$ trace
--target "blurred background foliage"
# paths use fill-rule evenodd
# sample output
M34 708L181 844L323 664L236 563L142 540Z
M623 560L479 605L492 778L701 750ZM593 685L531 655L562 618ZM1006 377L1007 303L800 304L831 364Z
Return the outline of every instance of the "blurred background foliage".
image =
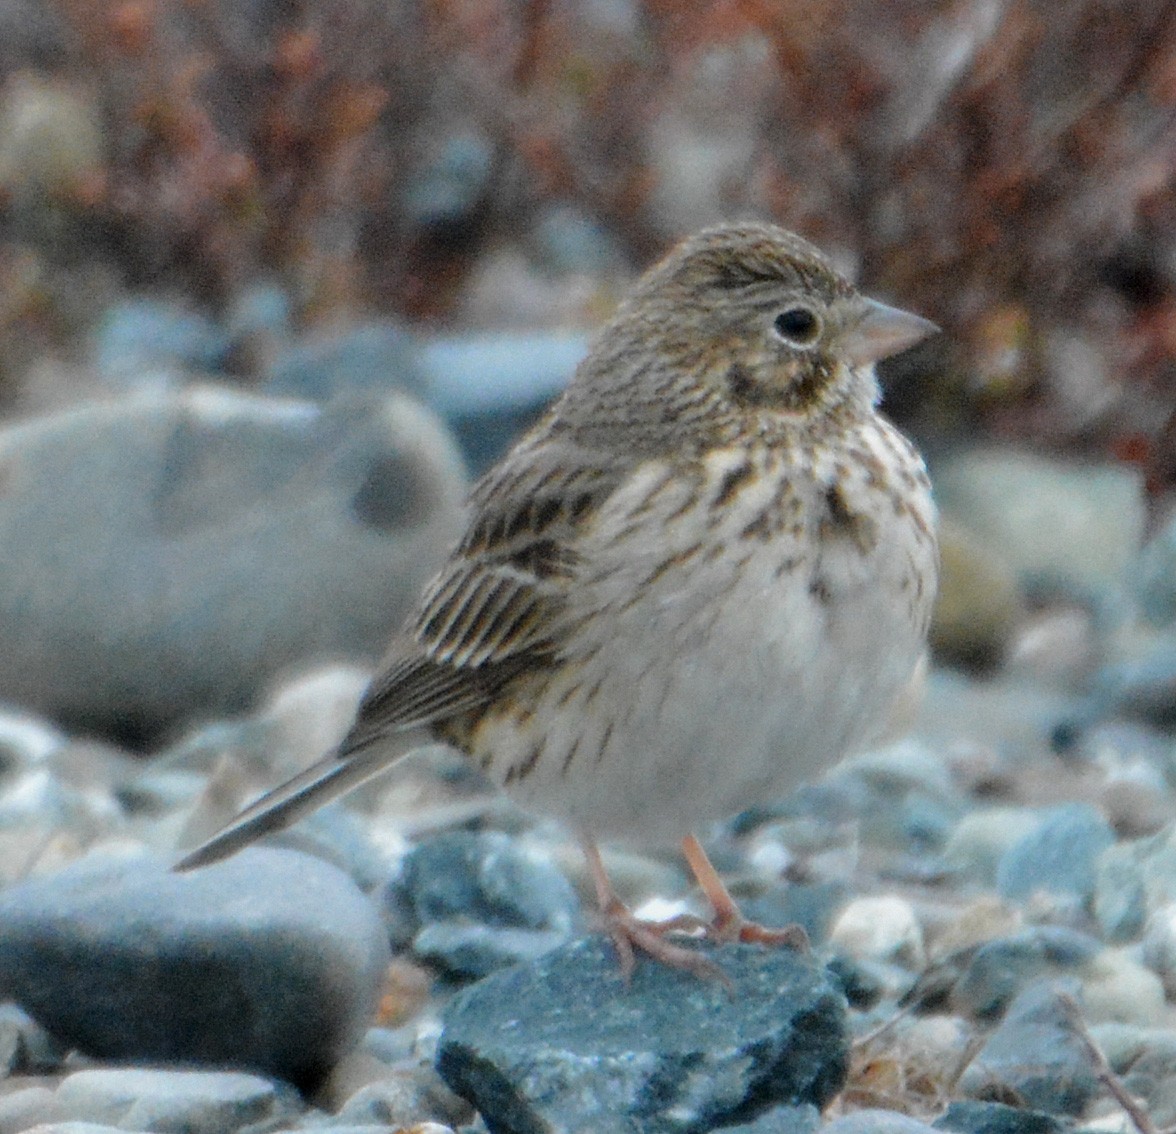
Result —
M35 391L46 357L70 360L82 335L118 297L174 295L220 319L256 280L277 282L300 330L375 313L447 329L594 325L637 271L687 230L728 217L771 217L823 245L868 290L933 317L949 334L890 370L887 407L931 448L965 434L1028 441L1040 449L1113 457L1143 466L1154 498L1176 484L1176 7L1168 0L828 0L315 0L1 0L0 38L0 396L12 412L47 400ZM223 365L246 384L260 365L246 342Z

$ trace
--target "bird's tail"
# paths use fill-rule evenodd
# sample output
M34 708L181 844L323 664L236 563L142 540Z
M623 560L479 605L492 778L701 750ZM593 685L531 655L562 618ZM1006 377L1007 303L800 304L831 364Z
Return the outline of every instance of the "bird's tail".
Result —
M388 752L385 745L376 743L359 751L336 749L319 761L263 796L244 810L223 829L180 859L172 869L182 872L208 865L228 857L265 835L286 828L301 818L384 771L405 750Z

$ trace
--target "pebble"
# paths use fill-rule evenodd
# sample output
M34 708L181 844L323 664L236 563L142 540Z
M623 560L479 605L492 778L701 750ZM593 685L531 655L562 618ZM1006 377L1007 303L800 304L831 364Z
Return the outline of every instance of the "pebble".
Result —
M392 924L393 939L411 945L416 956L456 978L477 979L506 966L535 959L567 941L578 919L579 901L569 882L550 862L524 851L516 841L499 832L450 832L422 842L405 857L400 875L387 890L384 903Z
M1096 880L1096 865L1101 853L1115 842L1114 832L1103 816L1089 804L1061 804L1042 812L1039 825L1016 841L1001 857L996 869L996 884L999 895L1012 899L1026 899L1040 891L1073 899L1083 904L1093 897Z
M1067 1000L1076 990L1073 984L1041 981L1026 987L1010 1005L1000 1025L990 1034L960 1079L961 1090L974 1097L991 1098L995 1089L1013 1092L1031 1108L1050 1114L1079 1117L1101 1088L1088 1049L1074 1028L1072 1012Z
M996 668L1004 658L1024 618L1024 602L1016 575L1010 566L965 527L948 519L943 522L939 531L940 563L939 587L931 630L931 645L937 657L947 663L981 670Z
M932 1127L916 1118L891 1110L865 1108L836 1118L823 1127L824 1134L928 1134Z
M375 659L454 534L465 479L453 444L434 416L402 395L365 409L321 410L315 405L193 387L177 395L143 396L83 407L14 425L0 432L0 469L22 487L0 499L0 539L7 550L0 585L0 696L75 727L144 742L193 718L248 708L281 669L326 653Z
M921 969L926 962L922 930L911 902L895 896L876 896L856 899L848 904L837 917L829 936L830 945L859 959L896 962L913 969Z
M187 1134L230 1134L240 1129L280 1118L284 1111L294 1112L292 1093L287 1087L284 1095L272 1081L254 1075L227 1072L133 1069L81 1070L65 1077L55 1092L56 1108L66 1121L90 1121L132 1131L183 1131Z
M936 1129L950 1131L960 1134L1065 1134L1071 1128L1062 1118L1040 1111L1006 1105L998 1102L973 1100L954 1100L933 1124Z
M30 881L0 893L0 993L17 1001L57 1038L96 1057L151 1062L186 1060L254 1070L302 1084L313 1083L361 1039L375 1012L378 989L389 959L385 933L375 907L342 873L315 858L288 851L252 848L223 863L180 876L153 859L85 858L57 876Z
M781 1104L823 1106L839 1088L846 1074L847 1046L845 1002L816 963L789 950L729 945L709 952L733 983L733 996L718 980L704 981L687 973L640 961L628 988L621 979L614 949L597 937L563 947L530 964L496 974L460 993L445 1009L438 1053L439 1072L450 1086L473 1103L493 1130L593 1131L597 1134L644 1129L703 1131Z
M1142 542L1146 518L1142 474L1126 465L1069 465L1022 451L981 449L955 454L933 470L937 498L944 513L967 528L989 551L1009 564L1024 587L1054 588L1069 596L1097 596L1123 587Z
M1096 938L1059 926L1033 926L1027 930L986 942L977 949L951 992L951 1003L956 1010L981 1021L1003 1013L1022 990L1045 977L1079 972L1099 955L1102 947Z

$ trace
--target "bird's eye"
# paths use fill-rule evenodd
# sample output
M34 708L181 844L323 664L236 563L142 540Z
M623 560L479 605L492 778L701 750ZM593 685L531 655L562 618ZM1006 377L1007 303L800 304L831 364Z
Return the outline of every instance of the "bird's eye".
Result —
M807 347L816 342L821 330L821 323L817 314L807 307L797 306L786 309L776 316L773 324L774 332L795 347Z

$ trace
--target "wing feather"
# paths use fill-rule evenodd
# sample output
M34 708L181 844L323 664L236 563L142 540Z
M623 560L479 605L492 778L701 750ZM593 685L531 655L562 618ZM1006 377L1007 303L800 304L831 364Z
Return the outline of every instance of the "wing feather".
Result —
M628 471L622 463L554 444L549 440L542 444L524 445L480 483L472 497L473 517L462 542L426 592L411 628L397 640L362 703L354 727L341 748L344 753L356 751L385 734L430 724L484 707L517 675L546 665L559 650L566 623L566 599L580 563L575 538Z

